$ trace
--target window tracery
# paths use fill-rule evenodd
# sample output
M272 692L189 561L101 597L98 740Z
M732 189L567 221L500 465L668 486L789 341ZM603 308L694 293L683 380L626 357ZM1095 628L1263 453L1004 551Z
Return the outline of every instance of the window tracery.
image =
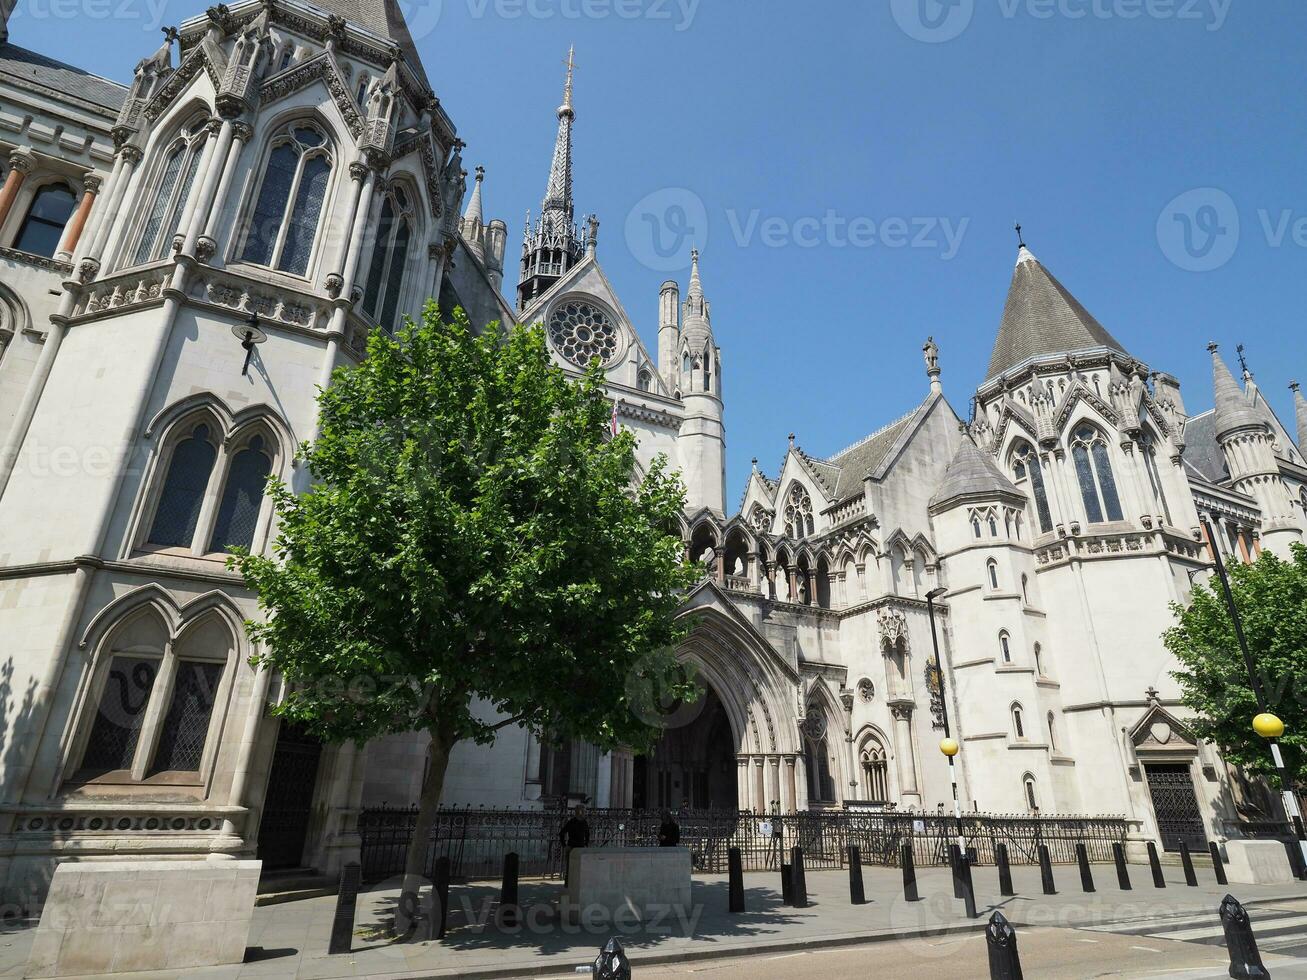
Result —
M296 121L284 127L272 140L241 258L245 261L300 276L305 276L317 237L333 169L332 144L315 124Z
M1087 424L1080 426L1075 430L1071 445L1073 461L1088 522L1121 521L1123 516L1106 440L1099 430Z

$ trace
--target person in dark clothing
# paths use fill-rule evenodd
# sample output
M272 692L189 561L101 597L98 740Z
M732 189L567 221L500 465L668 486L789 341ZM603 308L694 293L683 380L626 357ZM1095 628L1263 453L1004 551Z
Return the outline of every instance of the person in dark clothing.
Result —
M584 805L578 804L574 809L573 815L565 822L560 831L559 837L563 847L564 882L566 883L570 869L570 855L573 849L578 848L588 847L590 842L590 828L585 816L586 810Z
M674 847L679 845L680 829L670 810L663 810L662 819L658 834L659 847Z

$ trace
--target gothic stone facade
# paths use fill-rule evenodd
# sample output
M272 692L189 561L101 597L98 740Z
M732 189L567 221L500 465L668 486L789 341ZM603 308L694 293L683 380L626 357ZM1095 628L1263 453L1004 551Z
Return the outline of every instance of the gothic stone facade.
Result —
M272 514L260 488L268 472L304 487L292 447L316 434L315 395L337 366L358 363L368 329L389 328L431 295L475 321L541 322L565 368L602 358L620 423L639 434L641 464L666 453L689 487L683 537L707 573L684 607L698 624L682 652L708 686L702 704L646 758L579 745L551 747L508 729L492 747L455 752L447 803L538 807L575 795L606 806L706 805L788 810L850 803L936 810L950 798L927 595L933 593L950 717L962 744L961 798L987 811L1124 813L1140 840L1182 823L1200 837L1261 800L1188 732L1159 636L1215 546L1234 561L1303 537L1307 403L1298 395L1297 440L1275 417L1247 371L1240 385L1213 351L1215 411L1189 417L1175 379L1139 363L1023 248L974 420L966 430L942 390L938 347L925 345L928 391L921 404L845 451L822 460L790 441L774 477L755 469L736 514L725 505L723 367L697 255L684 294L676 281L660 285L656 351L648 350L598 262L598 220L576 221L572 196L573 102L570 69L542 211L524 235L514 302L503 299L506 225L485 218L481 168L468 189L460 139L432 90L398 10L386 0L243 0L186 21L120 85L0 40L0 819L0 902L38 903L56 861L146 855L263 858L266 867L334 871L357 850L360 807L414 801L426 753L417 736L325 748L270 716L277 679L253 668L241 621L257 614L255 599L223 562L230 546L266 547ZM1216 523L1216 541L1200 539L1199 513Z

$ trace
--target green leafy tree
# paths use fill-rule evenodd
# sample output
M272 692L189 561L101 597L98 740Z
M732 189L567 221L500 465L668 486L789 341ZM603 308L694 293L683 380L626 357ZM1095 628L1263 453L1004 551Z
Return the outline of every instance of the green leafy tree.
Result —
M684 592L698 577L674 531L685 501L683 488L661 458L637 481L634 437L627 431L610 438L611 409L597 362L577 381L552 364L540 328L471 330L461 309L450 323L429 303L419 324L408 323L396 339L375 331L361 365L339 371L320 399L321 435L300 450L315 482L300 496L275 480L269 487L280 525L270 557L240 553L232 561L258 595L264 619L247 627L260 649L255 661L284 675L289 692L278 712L329 741L364 741L390 732L429 732L430 759L407 861L397 929L408 929L452 749L461 742L490 743L505 726L518 725L551 742L578 738L605 748L647 745L660 699L694 698L694 683L676 667L673 649L686 628L675 619Z
M1197 734L1218 744L1226 758L1251 773L1268 777L1273 786L1279 786L1267 741L1254 733L1250 724L1258 708L1220 583L1214 578L1209 586L1196 586L1189 607L1173 604L1178 622L1164 634L1165 644L1182 665L1173 675L1181 686L1183 702L1198 715L1193 725ZM1286 724L1286 733L1280 741L1290 781L1299 781L1307 745L1307 548L1295 543L1288 562L1265 550L1254 564L1235 563L1228 569L1234 598L1268 706Z

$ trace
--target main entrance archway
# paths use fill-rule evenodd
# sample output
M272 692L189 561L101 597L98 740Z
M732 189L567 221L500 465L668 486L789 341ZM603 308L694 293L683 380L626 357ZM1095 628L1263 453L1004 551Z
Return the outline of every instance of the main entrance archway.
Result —
M706 687L690 723L665 730L650 752L635 758L632 800L635 808L679 808L733 810L739 809L737 787L737 742L728 716L720 698L711 687Z

